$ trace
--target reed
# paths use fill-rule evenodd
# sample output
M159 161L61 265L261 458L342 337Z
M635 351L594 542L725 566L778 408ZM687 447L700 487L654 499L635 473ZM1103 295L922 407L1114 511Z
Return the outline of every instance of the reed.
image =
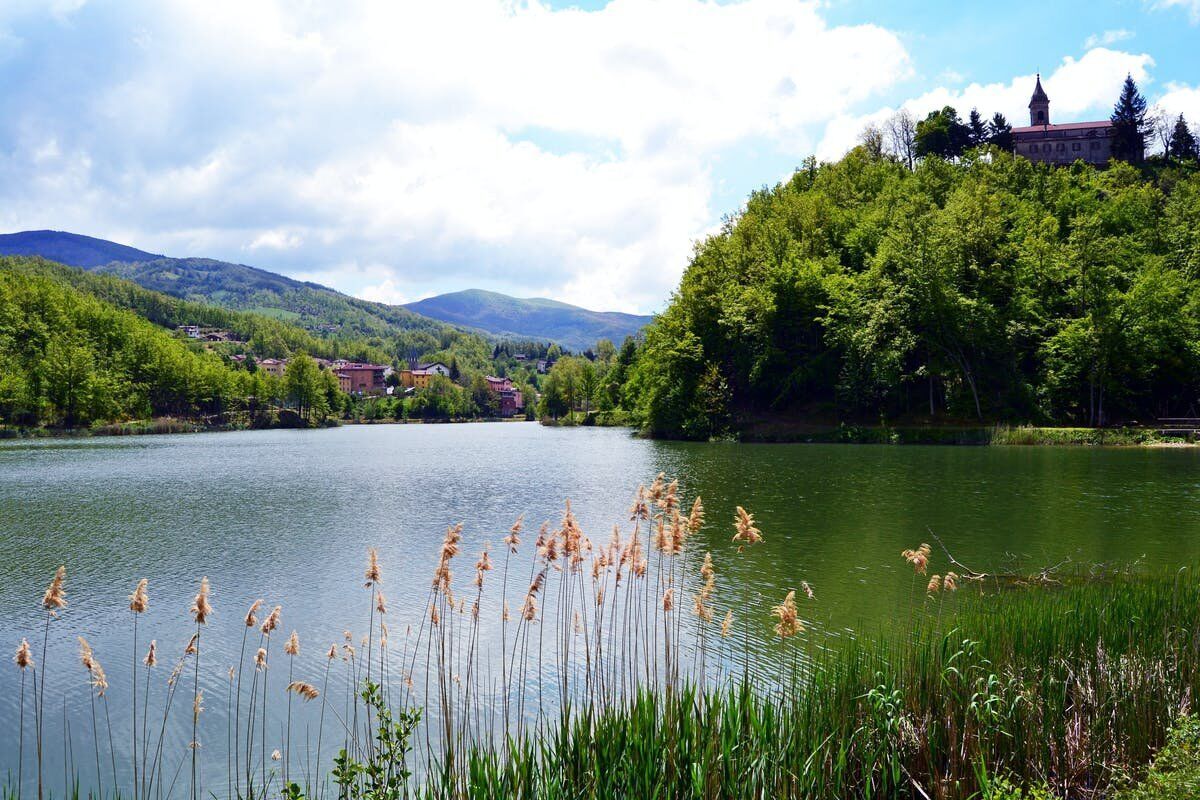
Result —
M217 667L199 656L213 614L207 578L192 602L190 637L159 698L151 691L157 639L138 665L138 616L147 609L146 579L130 595L133 646L130 768L119 770L105 692L109 682L86 638L79 638L80 657L88 676L95 777L85 793L162 800L188 779L193 800L206 792L199 751L202 718L225 716L226 794L240 798L378 798L814 798L961 798L985 796L1001 779L1019 787L1046 784L1056 797L1106 797L1124 774L1146 763L1200 690L1200 582L1191 570L1161 576L1104 570L1018 581L971 573L925 544L900 554L912 569L908 620L877 620L883 634L831 635L810 617L818 596L806 579L756 613L752 604L720 602L722 564L765 538L753 514L738 506L723 544L702 551L691 544L708 523L699 497L686 504L680 486L661 475L635 493L629 524L593 543L567 502L557 523L543 525L533 543L522 548L520 518L503 538L502 568L485 545L468 576L456 581L453 568L462 549L462 525L445 529L420 621L404 635L398 670L394 666L379 555L366 554L367 631L328 648L323 666L308 666L299 658L303 619L286 640L287 680L269 681L272 635L280 626L280 604L259 622L260 599L251 604L243 620L238 663L222 669L228 692L224 708L205 709L203 683ZM21 671L16 798L23 788L25 675L33 675L40 792L45 790L45 670L36 671L30 645L23 639L13 660ZM43 666L51 620L66 606L63 568L44 595ZM188 666L192 671L190 718L172 703ZM322 750L325 735L336 731L343 745L331 765ZM167 746L186 729L191 731L188 755ZM156 739L147 734L152 702L161 716ZM279 724L279 748L268 740L268 725ZM340 654L346 678L329 678ZM509 609L509 572L520 587ZM242 674L248 667L252 680L243 703ZM106 734L111 778L100 751ZM312 714L316 716L315 749L309 746Z

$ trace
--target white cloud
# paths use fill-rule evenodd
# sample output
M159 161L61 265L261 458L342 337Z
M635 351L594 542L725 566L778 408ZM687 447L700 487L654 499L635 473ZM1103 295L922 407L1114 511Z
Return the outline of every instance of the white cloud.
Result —
M1185 116L1194 132L1200 132L1200 87L1191 87L1184 84L1172 83L1167 85L1166 91L1158 100L1157 105L1173 118L1181 114Z
M1100 34L1093 34L1088 37L1084 44L1084 49L1089 50L1101 46L1109 46L1133 38L1135 34L1131 31L1126 29L1117 29L1113 30L1107 30Z
M0 120L0 188L0 221L5 228L69 227L173 254L248 258L263 267L316 276L340 289L379 297L410 297L481 284L521 294L546 294L595 307L645 311L660 307L686 263L693 241L712 224L710 164L721 151L759 141L789 152L811 147L811 132L877 98L912 73L908 54L895 34L873 25L833 27L824 22L819 3L788 0L614 0L600 11L552 10L536 0L363 0L335 5L227 0L136 1L112 5L67 3L71 23L0 17L23 43L16 58L44 59L29 84L12 82L8 119ZM46 140L57 143L54 158L33 162Z
M1152 0L1151 4L1154 8L1163 9L1179 8L1188 12L1190 19L1193 23L1200 23L1200 0Z
M1058 122L1076 121L1086 117L1107 118L1116 100L1125 76L1130 74L1144 90L1150 83L1149 70L1155 63L1149 54L1137 54L1096 47L1078 59L1066 56L1054 72L1042 76L1043 85L1051 100L1051 120ZM988 118L997 111L1003 113L1013 126L1028 125L1028 104L1035 82L1034 73L1016 77L1007 83L971 84L960 89L937 88L900 104L918 118L947 105L953 106L964 118L971 108L977 108ZM870 114L842 116L830 122L818 150L820 157L830 159L839 157L857 142L858 135L868 123L885 120L895 109L883 108Z

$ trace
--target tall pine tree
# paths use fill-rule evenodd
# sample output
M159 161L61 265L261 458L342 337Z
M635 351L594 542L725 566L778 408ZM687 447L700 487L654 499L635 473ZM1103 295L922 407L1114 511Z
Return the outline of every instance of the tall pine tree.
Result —
M989 143L1002 150L1013 151L1015 143L1012 132L1012 127L1002 113L996 112L988 126Z
M1131 75L1127 75L1122 90L1111 117L1113 127L1112 142L1112 157L1132 163L1140 163L1144 157L1146 136L1148 131L1146 118L1148 103L1141 94Z
M977 108L972 108L967 125L967 131L971 147L978 147L988 143L988 130L987 125L983 120Z
M1177 119L1168 144L1168 157L1178 160L1197 160L1200 156L1200 151L1197 146L1197 141L1191 132L1182 113Z

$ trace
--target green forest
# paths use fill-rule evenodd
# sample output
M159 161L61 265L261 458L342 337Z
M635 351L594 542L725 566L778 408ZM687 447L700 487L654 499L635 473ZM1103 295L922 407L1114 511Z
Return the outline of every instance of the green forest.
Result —
M650 434L694 439L722 435L748 420L770 418L836 423L976 424L986 422L1098 426L1200 414L1200 182L1194 160L1056 168L1041 166L986 145L949 160L930 155L910 165L867 142L836 163L807 162L788 181L753 193L741 212L699 245L666 311L650 327L621 395Z
M319 424L328 420L397 418L456 419L495 416L499 403L482 378L487 372L508 376L533 399L537 375L529 359L557 355L557 349L531 342L494 345L478 335L430 321L421 329L394 329L389 333L357 338L342 331L320 334L259 313L232 310L162 294L112 276L93 273L34 258L0 258L0 426L78 428L167 417L191 420L204 425L251 426L280 424L280 412L292 412L291 424ZM332 372L319 368L315 358L363 361L399 366L411 357L450 364L452 377L404 397L360 398L341 393ZM226 329L237 341L201 344L173 330L184 324ZM277 378L256 367L262 358L288 358L286 373Z

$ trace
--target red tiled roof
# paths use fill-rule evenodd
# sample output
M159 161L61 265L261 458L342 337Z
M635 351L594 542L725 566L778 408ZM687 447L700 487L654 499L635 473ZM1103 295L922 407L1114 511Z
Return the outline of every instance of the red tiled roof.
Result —
M1018 127L1013 129L1013 134L1026 133L1045 133L1059 131L1102 129L1110 128L1112 124L1109 120L1099 121L1047 125Z

